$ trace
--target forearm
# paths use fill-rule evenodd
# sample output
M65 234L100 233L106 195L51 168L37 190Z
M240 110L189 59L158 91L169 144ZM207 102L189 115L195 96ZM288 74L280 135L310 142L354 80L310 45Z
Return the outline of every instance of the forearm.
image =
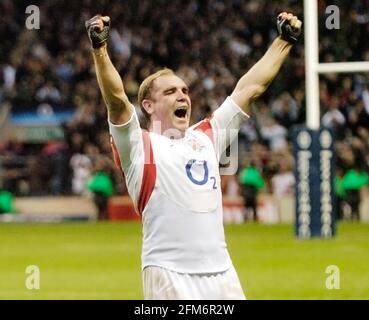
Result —
M281 39L279 37L274 40L272 44L264 55L238 82L231 96L236 103L246 112L248 112L250 103L262 94L268 87L279 71L283 63L287 57L292 47L290 43Z
M127 122L132 114L131 105L124 91L123 83L119 74L113 65L109 57L106 46L93 50L93 56L98 83L105 103L107 107L110 121L116 124L119 124Z

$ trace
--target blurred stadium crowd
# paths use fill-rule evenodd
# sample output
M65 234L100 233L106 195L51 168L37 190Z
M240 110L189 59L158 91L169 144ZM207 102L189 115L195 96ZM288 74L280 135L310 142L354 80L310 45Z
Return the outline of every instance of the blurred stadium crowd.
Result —
M0 38L0 101L2 109L10 105L11 112L35 110L41 105L50 105L55 112L73 108L74 116L63 124L65 139L44 144L28 146L18 141L0 139L0 155L6 160L27 157L27 169L2 170L2 188L17 195L82 194L86 192L86 183L96 170L104 170L113 178L116 194L126 194L126 189L123 180L112 164L105 108L94 74L89 42L84 27L84 21L98 13L111 16L112 25L109 48L112 59L122 77L127 95L135 105L139 83L149 74L164 66L174 69L189 85L193 106L192 123L196 122L208 115L230 94L238 78L260 58L276 35L275 20L277 13L289 10L303 18L302 1L230 0L192 0L90 1L33 1L41 10L41 25L39 30L27 30L24 25L26 2L5 0L0 2ZM243 127L239 136L239 149L240 169L252 163L261 171L268 191L282 189L291 192L294 179L280 179L273 189L273 177L280 175L292 175L293 162L291 142L292 127L305 123L304 58L303 39L293 50L282 71L262 98L255 103L251 119ZM369 78L366 74L348 75L331 74L320 78L321 118L322 124L336 131L337 167L341 177L351 170L368 173L369 161ZM321 62L369 60L369 43L366 38L369 33L369 0L336 1L342 13L339 31L325 29L325 7L335 1L319 1L320 14L319 49ZM232 193L230 186L234 177L224 177L224 192Z

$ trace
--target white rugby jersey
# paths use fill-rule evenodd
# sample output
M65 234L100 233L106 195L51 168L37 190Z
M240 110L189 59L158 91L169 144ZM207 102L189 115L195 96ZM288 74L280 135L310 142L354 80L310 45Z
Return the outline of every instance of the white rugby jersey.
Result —
M222 199L219 170L219 159L226 146L226 129L238 129L248 117L229 96L222 105L215 111L210 119L205 119L187 130L184 137L179 139L171 139L159 134L142 130L135 112L127 123L120 125L109 123L115 162L122 168L130 195L137 211L142 216L143 230L142 268L149 266L158 266L182 273L213 273L225 271L231 267L232 263L228 253L224 235Z

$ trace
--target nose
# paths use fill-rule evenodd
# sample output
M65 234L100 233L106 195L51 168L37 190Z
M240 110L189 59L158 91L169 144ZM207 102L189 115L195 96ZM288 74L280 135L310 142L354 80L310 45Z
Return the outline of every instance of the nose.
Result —
M180 102L185 102L188 100L186 100L188 96L188 95L181 91L180 90L177 96L177 101Z

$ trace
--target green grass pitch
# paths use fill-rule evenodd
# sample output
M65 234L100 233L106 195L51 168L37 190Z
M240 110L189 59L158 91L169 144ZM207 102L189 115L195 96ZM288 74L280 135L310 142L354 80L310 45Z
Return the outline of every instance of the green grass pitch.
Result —
M143 299L140 268L141 240L141 225L137 223L71 223L69 224L0 224L0 299ZM345 222L338 225L338 236L332 240L298 240L294 238L292 225L256 225L250 224L226 226L226 237L230 253L248 299L369 299L369 224L357 224ZM38 265L40 272L40 290L30 290L25 287L26 269L30 265ZM336 265L340 272L340 289L328 290L325 285L328 276L325 272L328 265Z

